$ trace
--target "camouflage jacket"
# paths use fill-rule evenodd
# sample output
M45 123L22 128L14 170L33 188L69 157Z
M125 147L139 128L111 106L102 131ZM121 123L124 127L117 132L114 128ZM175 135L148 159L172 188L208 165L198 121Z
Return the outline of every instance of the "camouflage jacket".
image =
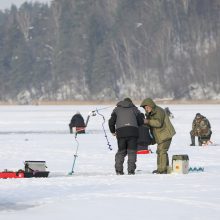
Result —
M194 136L206 136L210 135L211 131L211 126L209 121L206 117L202 116L202 117L198 119L196 117L193 121L192 126L192 131L191 131Z

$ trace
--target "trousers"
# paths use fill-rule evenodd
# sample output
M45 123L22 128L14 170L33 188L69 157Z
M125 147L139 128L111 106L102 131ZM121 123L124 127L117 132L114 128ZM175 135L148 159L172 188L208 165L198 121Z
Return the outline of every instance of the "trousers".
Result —
M167 153L169 149L172 139L171 139L169 140L168 140L162 143L158 144L156 154L157 152L157 168L158 172L166 172L167 170L167 166L169 166L169 160L168 153Z
M123 166L126 155L127 157L128 155L127 166L128 173L132 173L135 172L136 167L137 153L136 155L137 149L137 137L122 137L124 138L119 138L117 139L118 145L118 150L115 156L115 168L116 172L123 172Z

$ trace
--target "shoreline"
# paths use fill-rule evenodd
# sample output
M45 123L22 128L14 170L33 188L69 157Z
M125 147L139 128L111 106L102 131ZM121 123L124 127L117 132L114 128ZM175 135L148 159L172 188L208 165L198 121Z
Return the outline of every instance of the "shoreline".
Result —
M113 101L88 101L70 100L64 100L62 101L33 101L30 103L25 104L17 102L4 102L0 101L0 106L7 105L115 105L118 101L119 100ZM181 104L190 105L197 104L195 105L202 104L211 104L215 105L220 104L220 100L176 100L154 99L155 103L158 104L177 104L175 105ZM142 100L133 100L134 104L138 105L140 104Z

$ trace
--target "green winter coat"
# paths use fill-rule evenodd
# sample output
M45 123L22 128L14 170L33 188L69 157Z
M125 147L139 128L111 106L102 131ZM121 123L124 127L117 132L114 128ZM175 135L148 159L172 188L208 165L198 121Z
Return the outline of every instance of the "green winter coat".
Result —
M152 107L152 111L148 114L147 118L148 120L148 124L150 127L154 137L157 144L159 144L163 143L163 142L171 139L175 134L176 133L174 128L170 121L169 117L168 116L163 109L155 104L152 99L148 98L147 98L141 103L141 107L148 106Z

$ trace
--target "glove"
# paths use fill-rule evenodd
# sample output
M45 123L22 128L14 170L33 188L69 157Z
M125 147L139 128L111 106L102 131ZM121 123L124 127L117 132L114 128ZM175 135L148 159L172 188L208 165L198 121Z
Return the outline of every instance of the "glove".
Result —
M148 121L148 119L144 119L144 124L148 124L149 119Z

